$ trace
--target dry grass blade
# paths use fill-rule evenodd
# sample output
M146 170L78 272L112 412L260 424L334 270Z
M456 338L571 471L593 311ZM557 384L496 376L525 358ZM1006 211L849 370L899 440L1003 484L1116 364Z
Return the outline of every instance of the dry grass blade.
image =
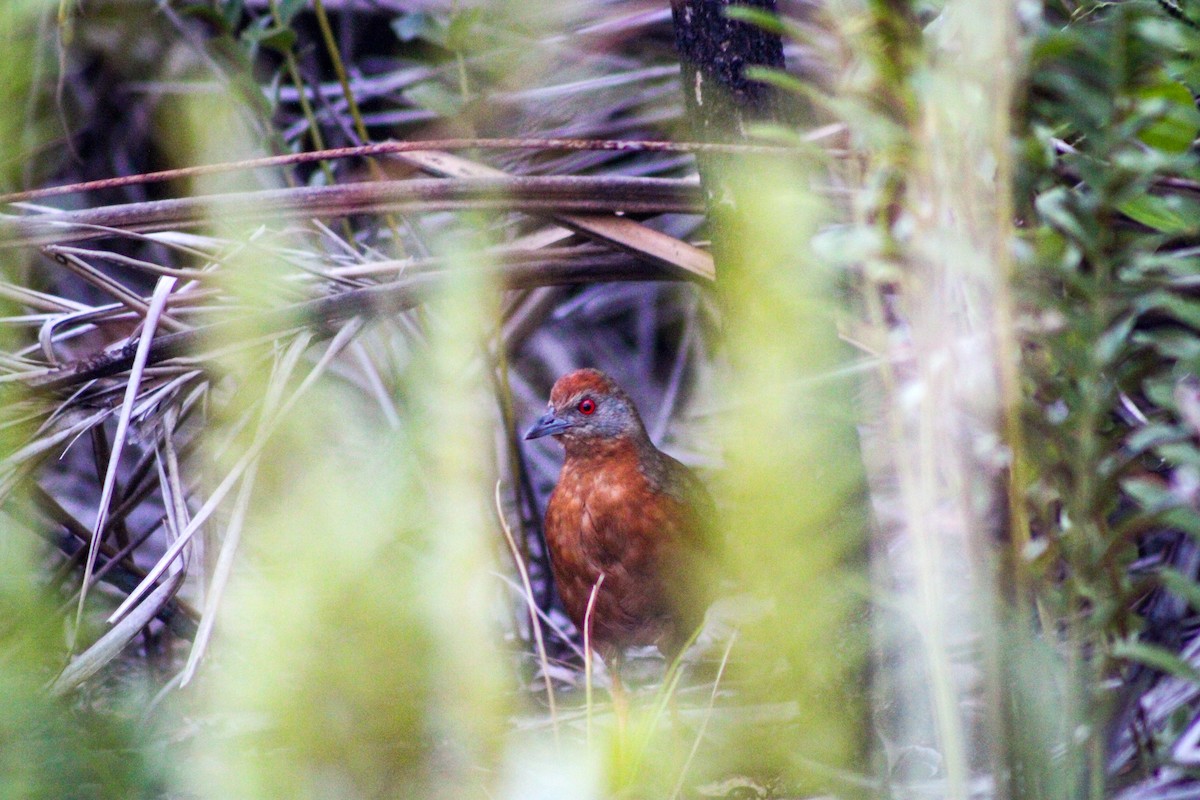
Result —
M586 726L586 738L589 746L592 740L593 698L593 653L591 643L592 618L596 597L605 577L602 571L591 591L585 613L583 637L584 641Z
M547 626L572 653L579 658L581 662L586 658L584 652L571 636L551 617L535 605L534 608L538 617L543 624ZM497 577L504 581L524 603L525 592L524 587L504 574L496 573Z
M317 363L289 398L272 413L289 375L312 340L312 334L306 332L297 337L286 354L264 401L264 417L254 440L183 531L146 577L108 619L112 622L122 617L176 558L201 525L207 520L260 455L280 421L325 371L334 358L353 338L361 328L361 321L352 321L341 328Z
M149 306L139 297L117 281L91 266L81 258L63 248L48 246L42 250L64 267L90 284L110 295L120 303L139 315L147 315ZM160 312L159 326L172 331L186 330L187 326Z
M177 533L186 529L189 519L184 483L180 468L179 455L173 437L177 420L177 409L171 408L164 417L164 434L161 438L156 452L155 465L159 478L159 484L165 510L168 532Z
M654 263L712 282L717 278L713 257L707 252L686 242L629 219L615 216L574 214L558 214L553 217L565 226L581 234L616 246L625 251L644 258Z
M215 277L212 272L198 269L177 269L164 266L118 253L97 249L78 248L66 246L52 246L44 247L44 252L51 255L61 254L73 256L81 259L90 258L111 263L157 276L170 276L185 280L194 280L198 281Z
M89 310L91 306L65 298L10 283L6 281L0 281L0 296L32 309L54 314L70 312L77 312Z
M375 399L389 427L394 430L399 429L401 425L401 420L395 402L384 383L379 370L361 341L355 341L352 347L354 356L366 381L372 395Z
M500 523L516 567L521 578L525 599L529 612L531 631L535 641L544 680L550 716L556 742L559 736L556 704L547 656L538 618L538 610L526 567L505 517L500 492L502 482L496 481L494 497L495 505Z
M246 469L213 573L201 621L184 669L179 677L179 687L184 687L191 681L210 640L220 603L232 571L246 516L252 496L259 460L255 459Z
M442 284L446 276L445 271L414 275L392 283L350 290L286 307L257 312L258 328L268 332L264 339L296 330L299 326L310 325L325 330L335 323L357 316L392 314L413 308L431 291ZM534 260L527 264L505 264L481 268L495 275L506 289L520 289L544 286L619 281L671 281L680 279L680 271L669 272L658 266L610 253L610 257L594 257L583 261L558 259ZM71 362L52 372L29 377L28 384L33 389L56 391L122 372L129 367L133 356L126 350L108 353L82 362ZM152 348L151 363L181 356L195 350L208 341L221 339L241 323L219 323L157 338Z
M599 241L607 243L656 264L681 271L711 281L715 279L715 266L711 255L695 246L630 219L609 214L585 214L555 213L549 217L567 228ZM398 158L423 170L449 178L497 178L508 176L505 172L452 154L432 151L419 151L403 154Z
M172 277L164 277L158 281L151 300L128 380L104 480L97 517L89 546L72 639L73 641L82 622L84 608L100 542L104 532L117 475L117 468L123 449L143 371L146 366L155 329L166 304L166 300L177 280Z
M157 616L174 596L186 573L182 568L156 588L154 592L129 615L111 629L82 653L71 661L50 687L50 691L57 695L65 694L85 681L114 659L137 634Z
M672 798L678 798L682 792L684 783L691 766L702 743L713 714L713 710L720 685L731 653L737 638L736 630L730 637L724 652L716 675L713 684L704 718L693 742L692 747L680 771L680 775L670 796Z
M255 460L269 437L271 428L264 423L259 429L254 441L189 522L176 539L142 581L109 618L110 623L122 618L179 555L203 523L208 519ZM311 341L311 334L304 333L295 339L273 374L272 388L284 384ZM264 401L264 421L276 407L269 395Z
M36 438L6 458L3 463L6 470L11 470L42 455L66 441L74 439L99 424L112 413L112 409L102 409L84 418L75 420L70 424L52 433ZM0 499L5 495L0 494Z

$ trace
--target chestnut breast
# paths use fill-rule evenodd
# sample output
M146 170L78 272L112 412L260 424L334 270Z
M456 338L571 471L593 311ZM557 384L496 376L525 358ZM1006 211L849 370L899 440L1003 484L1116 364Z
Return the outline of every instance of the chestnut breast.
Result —
M684 465L645 442L618 437L569 452L547 508L546 535L554 575L564 607L575 625L582 631L589 597L601 574L605 577L597 594L592 619L592 641L601 656L608 657L629 646L655 644L671 658L700 623L708 600L703 567L708 548L703 530L702 509L710 503L700 483Z

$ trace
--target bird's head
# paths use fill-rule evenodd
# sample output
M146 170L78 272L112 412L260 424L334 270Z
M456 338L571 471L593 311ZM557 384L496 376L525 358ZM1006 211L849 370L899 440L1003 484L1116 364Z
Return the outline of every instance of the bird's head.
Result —
M526 432L525 439L534 439L550 435L569 446L607 439L632 438L636 443L646 438L643 423L631 399L611 378L596 369L581 369L562 376L553 386L547 412Z

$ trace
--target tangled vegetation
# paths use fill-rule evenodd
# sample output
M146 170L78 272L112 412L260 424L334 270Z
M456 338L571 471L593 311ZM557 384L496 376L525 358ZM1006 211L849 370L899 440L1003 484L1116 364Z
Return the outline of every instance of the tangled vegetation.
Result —
M1200 755L1200 160L1200 6L1184 0L829 0L532 2L517 0L172 0L73 4L10 0L0 7L0 300L0 610L0 793L14 797L860 797L1169 798L1195 791ZM602 367L630 391L655 442L702 473L715 496L724 557L722 597L679 664L633 653L631 728L615 726L603 665L589 657L555 598L540 523L562 454L553 441L522 442L557 376L579 366ZM710 53L682 27L703 22L733 33Z

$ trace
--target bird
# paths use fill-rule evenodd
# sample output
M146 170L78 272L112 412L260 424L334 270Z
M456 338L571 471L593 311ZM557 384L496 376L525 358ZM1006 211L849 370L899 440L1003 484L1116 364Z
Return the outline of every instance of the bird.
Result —
M714 503L701 481L688 467L655 447L630 396L611 378L597 369L580 369L561 376L552 387L548 409L525 434L527 441L551 435L565 448L565 460L547 506L544 530L553 576L566 613L609 669L618 727L623 728L628 706L619 674L627 647L654 645L672 662L697 632L710 601L714 547L709 527L714 515Z

